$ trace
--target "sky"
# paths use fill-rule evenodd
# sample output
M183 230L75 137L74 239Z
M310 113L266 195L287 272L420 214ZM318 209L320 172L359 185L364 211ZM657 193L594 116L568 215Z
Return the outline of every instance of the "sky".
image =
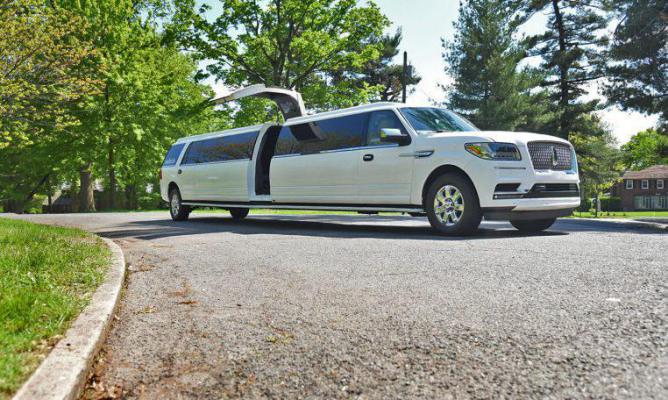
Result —
M375 0L381 10L393 23L387 32L394 32L399 26L404 34L400 49L408 52L409 61L422 78L412 94L408 96L407 103L414 105L426 105L436 102L443 102L446 94L440 86L452 82L444 70L445 66L442 56L441 38L451 40L454 35L453 22L457 17L459 0ZM615 107L610 107L600 112L603 121L608 124L620 145L628 141L633 134L657 125L657 116L648 116L635 112L625 112ZM529 34L537 34L543 30L546 22L546 17L540 14L535 16L524 25L522 33ZM222 85L210 82L218 95L228 92ZM596 86L592 85L588 98L602 97L597 93ZM397 64L402 62L402 52L396 58Z

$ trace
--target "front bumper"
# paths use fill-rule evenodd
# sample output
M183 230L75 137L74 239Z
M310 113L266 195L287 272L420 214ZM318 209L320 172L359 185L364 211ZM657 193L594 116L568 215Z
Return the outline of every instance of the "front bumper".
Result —
M543 209L574 208L579 205L579 177L576 171L538 170L534 169L528 156L521 161L513 162L481 162L471 163L470 168L473 172L474 182L482 208L514 208L518 206L518 210Z

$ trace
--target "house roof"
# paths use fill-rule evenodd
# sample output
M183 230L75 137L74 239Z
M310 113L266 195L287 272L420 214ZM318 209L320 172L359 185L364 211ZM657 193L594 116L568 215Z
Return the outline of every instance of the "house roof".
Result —
M623 178L624 179L668 179L668 165L655 165L640 171L628 171L624 173Z

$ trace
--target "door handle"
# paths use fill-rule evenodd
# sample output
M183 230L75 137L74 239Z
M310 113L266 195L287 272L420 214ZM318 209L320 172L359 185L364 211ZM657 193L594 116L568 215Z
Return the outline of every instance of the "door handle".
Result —
M177 174L182 174L182 170L180 169L178 169Z
M372 161L374 158L373 154L366 154L363 156L363 160L367 162L370 161Z

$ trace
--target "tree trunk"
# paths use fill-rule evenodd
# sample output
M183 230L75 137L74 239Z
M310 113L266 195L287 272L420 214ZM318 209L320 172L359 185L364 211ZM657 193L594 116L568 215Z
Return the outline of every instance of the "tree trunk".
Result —
M559 53L560 53L558 67L560 72L559 85L559 103L560 107L559 120L559 130L558 135L564 139L568 139L569 132L570 128L568 111L569 107L568 78L568 67L565 63L564 59L566 51L566 34L563 19L559 5L559 0L552 0L552 4L555 15L555 22L558 33Z
M126 200L126 205L128 209L135 210L138 208L136 185L132 184L128 184L125 188Z
M108 176L109 182L108 193L109 198L108 205L109 209L113 209L116 208L116 193L117 185L115 172L114 159L114 143L112 139L113 138L109 138L108 159Z
M80 174L79 204L79 212L95 212L95 207L92 173L91 169L92 167L92 162L89 162L80 168Z

